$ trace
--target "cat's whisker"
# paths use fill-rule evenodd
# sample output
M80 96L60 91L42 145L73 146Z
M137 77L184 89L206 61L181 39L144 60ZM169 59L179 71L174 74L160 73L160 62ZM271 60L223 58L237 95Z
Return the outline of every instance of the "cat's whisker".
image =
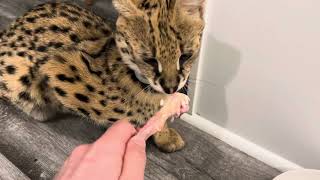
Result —
M147 86L140 91L135 95L137 97L148 88L152 86L149 85Z
M135 95L136 98L138 98L141 93L149 88L151 88L151 86L149 85L147 86L141 90L136 94ZM128 99L123 98L125 99L124 103L127 103L128 101Z
M213 83L209 81L197 79L193 79L189 78L188 81L188 83L195 84L199 83L199 84L203 83L204 84L209 85L213 87L217 87L217 84Z
M187 92L188 90L188 89L185 85L182 89L182 91L183 91Z

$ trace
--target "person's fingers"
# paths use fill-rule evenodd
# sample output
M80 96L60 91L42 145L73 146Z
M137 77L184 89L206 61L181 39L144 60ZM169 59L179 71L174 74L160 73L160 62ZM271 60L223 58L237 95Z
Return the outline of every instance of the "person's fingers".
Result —
M184 113L189 111L189 105L186 105L181 108L181 113Z
M59 180L70 179L70 178L77 167L81 162L86 153L90 147L90 145L86 144L85 145L81 145L77 147L73 150L71 154L64 163L64 164L57 175L56 175L54 179L57 180Z
M143 180L144 178L144 173L146 162L145 142L144 138L139 136L140 135L137 135L130 139L130 140L127 145L126 152L124 158L121 175L119 179L120 180L130 180L128 179L137 180Z
M146 140L152 135L162 130L165 124L168 119L167 116L162 116L162 114L161 113L157 113L152 117L151 117L143 127L139 129L138 133L135 135L138 136L142 137Z
M174 115L175 111L180 110L180 107L188 105L190 100L189 97L184 94L178 93L174 93L176 94L171 95L167 100L164 106L164 111L167 111L168 114L173 115ZM174 114L169 114L172 113ZM166 106L167 104L167 108Z
M185 99L183 103L183 106L188 106L189 104L189 100L187 99Z
M164 104L164 105L158 113L157 113L147 121L146 125L140 129L139 130L138 135L140 134L141 135L146 139L157 132L161 131L163 129L164 125L169 118L170 120L170 117L178 117L183 113L187 111L188 107L188 97L185 95L180 93L176 93L174 94L169 96L169 97Z
M70 164L67 164L68 166L73 164L77 164L81 159L87 152L89 149L91 145L87 144L83 144L85 145L81 145L75 148L71 154L71 156L69 157L69 161L68 163Z
M190 101L190 99L187 95L183 94L182 93L180 99L181 97L181 104L184 105L188 105Z
M107 132L100 137L97 141L90 145L88 149L83 148L75 149L74 153L71 156L67 163L71 168L67 166L67 172L65 172L67 178L62 179L87 179L96 180L107 177L107 179L118 179L120 175L127 142L136 132L135 128L126 120L120 120L110 127ZM108 174L104 173L108 170ZM80 158L77 160L75 159Z
M129 140L136 132L135 128L126 120L120 120L111 126L106 133L101 136L96 142L92 144L90 148L84 157L85 162L87 163L79 165L77 170L80 172L84 171L84 172L88 171L92 172L98 176L103 177L107 169L108 171L108 178L112 179L116 178L120 176L123 160L125 152L126 146Z
M131 125L127 119L123 119L116 122L107 130L107 132L102 135L93 145L98 145L100 149L103 148L101 149L109 148L111 145L112 147L119 146L123 146L136 132L136 130L133 125Z
M160 101L160 106L163 107L164 105L164 100L162 98Z

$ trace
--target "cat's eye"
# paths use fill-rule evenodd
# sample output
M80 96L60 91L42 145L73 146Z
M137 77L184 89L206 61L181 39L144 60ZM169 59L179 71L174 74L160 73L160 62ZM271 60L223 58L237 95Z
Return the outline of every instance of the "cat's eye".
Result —
M182 54L180 57L179 62L181 68L192 56L192 53L184 53L186 54Z
M144 62L148 64L154 68L154 69L158 70L158 65L159 67L157 59L153 58L146 58L148 59L144 59Z

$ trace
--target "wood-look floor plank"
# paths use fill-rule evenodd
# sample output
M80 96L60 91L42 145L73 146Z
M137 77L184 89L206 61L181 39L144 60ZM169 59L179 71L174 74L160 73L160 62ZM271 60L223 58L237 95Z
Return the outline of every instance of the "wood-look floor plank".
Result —
M97 127L88 121L75 116L62 116L53 121L45 123L40 123L28 118L21 112L4 102L0 101L0 151L23 172L32 179L50 179L59 169L65 159L75 146L80 144L92 142L97 139L105 130ZM211 179L222 180L268 180L279 174L280 172L237 150L217 139L201 131L182 121L176 121L173 125L183 136L186 140L187 144L186 148L178 152L169 154L161 152L154 146L152 142L148 142L147 147L147 158L148 158L145 176L148 180L166 179L170 180L181 179L191 180L195 179L200 180L207 180Z
M3 180L30 180L30 178L28 177L23 173L13 164L3 155L0 152L0 179Z

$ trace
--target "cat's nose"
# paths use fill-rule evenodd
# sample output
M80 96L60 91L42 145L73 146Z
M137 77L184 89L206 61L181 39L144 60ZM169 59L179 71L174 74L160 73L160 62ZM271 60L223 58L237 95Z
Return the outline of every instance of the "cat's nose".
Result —
M162 86L163 89L165 93L170 94L174 93L175 92L173 88L168 88L164 86Z
M178 88L178 84L176 83L170 83L170 81L166 81L163 77L161 80L160 78L160 84L162 87L165 93L170 94L174 93L176 92Z
M173 88L167 88L163 87L163 88L165 92L165 93L170 94L174 93L175 92Z

